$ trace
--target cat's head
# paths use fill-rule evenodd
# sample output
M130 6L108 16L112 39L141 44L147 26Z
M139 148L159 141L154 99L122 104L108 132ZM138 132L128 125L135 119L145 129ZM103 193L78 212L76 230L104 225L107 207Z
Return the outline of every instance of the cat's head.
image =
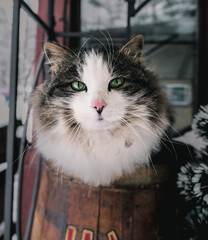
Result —
M33 103L36 117L41 126L46 126L45 129L50 128L61 122L65 128L71 130L79 125L82 129L91 131L96 130L110 130L124 126L129 126L137 121L141 123L146 121L152 123L153 127L160 123L158 115L167 115L167 105L164 97L157 83L156 77L143 66L141 57L143 45L143 36L138 35L120 49L111 47L105 47L90 49L83 49L77 52L69 51L53 43L45 43L44 47L46 56L50 65L50 79L44 82L36 91L33 98Z

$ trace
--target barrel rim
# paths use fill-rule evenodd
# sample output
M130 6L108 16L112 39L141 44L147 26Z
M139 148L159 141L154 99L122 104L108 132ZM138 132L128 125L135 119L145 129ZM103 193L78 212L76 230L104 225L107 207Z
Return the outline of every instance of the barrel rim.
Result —
M168 182L170 179L171 172L170 167L168 164L156 164L153 166L137 166L134 171L116 178L108 185L102 185L99 187L110 188L126 188L124 187L131 188L135 188L148 186L152 185L156 185L162 183ZM44 165L48 173L49 173L54 177L59 177L63 180L69 183L79 185L84 185L92 187L94 187L89 184L85 183L81 180L72 176L65 171L61 169L57 169L54 165L51 160L46 160Z

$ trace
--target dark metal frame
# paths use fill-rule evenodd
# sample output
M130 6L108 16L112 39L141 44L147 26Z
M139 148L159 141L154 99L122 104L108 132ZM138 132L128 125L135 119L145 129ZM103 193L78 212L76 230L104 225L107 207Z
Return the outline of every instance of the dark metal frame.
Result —
M5 225L4 240L10 240L14 232L14 227L12 222L13 200L13 192L14 170L13 165L15 161L15 142L16 138L15 135L17 123L16 118L17 87L18 81L18 67L19 59L18 61L19 47L19 36L20 14L20 8L22 7L39 25L47 34L47 37L49 41L55 40L54 25L55 25L53 13L54 0L48 0L48 9L47 24L36 14L32 10L24 1L18 0L14 0L13 13L12 40L12 48L11 61L10 78L9 119L8 129L7 134L7 141L6 158L7 164L6 175L5 194L4 217ZM29 239L32 222L32 218L34 213L34 209L37 193L38 186L38 182L40 175L40 159L39 161L36 176L35 186L36 192L34 190L34 195L35 195L32 199L32 207L30 213L31 218L29 218L28 225L26 232L25 239ZM22 182L19 180L18 199L17 221L16 228L16 232L19 240L21 239L21 198ZM35 82L34 87L35 89L44 61L43 56L40 60L35 78ZM19 162L19 177L21 181L22 179L23 163L24 153ZM21 143L20 151L23 153L25 148L26 127L25 126L23 137Z
M208 58L208 33L207 35L208 29L208 2L206 1L202 1L198 0L197 2L198 6L198 22L197 37L196 42L197 40L196 57L197 55L196 68L197 70L194 84L195 92L194 90L195 106L195 112L197 112L200 106L208 104L208 70L207 66Z
M17 122L16 120L17 85L18 83L18 65L19 43L19 30L20 12L20 8L24 9L37 23L47 34L47 39L50 41L56 40L56 37L76 37L91 36L91 35L103 37L100 32L55 32L54 29L55 22L54 21L54 0L48 0L48 4L47 23L46 23L36 14L32 10L23 0L13 0L14 4L13 9L12 43L11 65L10 74L10 93L9 116L9 121L7 135L7 140L6 159L8 166L6 172L5 202L4 215L5 222L6 224L4 236L4 240L10 240L14 231L14 227L12 221L13 199L13 190L14 170L13 165L15 161L15 135ZM131 36L131 26L130 19L145 7L151 0L144 0L135 10L135 0L126 0L128 3L127 26L125 34L117 34L119 33L112 34L112 38L116 38L129 39ZM21 221L20 217L21 209L21 185L24 155L19 161L19 179L20 177L18 193L18 215L16 227L16 232L19 240L21 239ZM36 178L35 189L33 196L32 205L27 229L25 239L29 239L37 194L39 177L40 177L40 160L39 160ZM34 89L36 85L45 59L42 57L37 68L37 72L35 78ZM158 44L159 45L150 50L149 54L165 44L172 42L177 36L172 36L171 38ZM26 126L25 128L20 150L22 154L24 150L26 142L25 140L26 130Z
M14 10L13 15L12 38L11 64L10 75L10 89L9 112L9 121L7 133L7 140L6 157L7 165L6 174L5 201L4 214L5 228L4 239L9 240L11 236L12 222L13 198L13 183L14 177L13 170L13 166L15 159L15 143L16 121L16 110L17 94L18 72L18 64L19 42L19 32L20 10L20 0L15 0L13 8Z

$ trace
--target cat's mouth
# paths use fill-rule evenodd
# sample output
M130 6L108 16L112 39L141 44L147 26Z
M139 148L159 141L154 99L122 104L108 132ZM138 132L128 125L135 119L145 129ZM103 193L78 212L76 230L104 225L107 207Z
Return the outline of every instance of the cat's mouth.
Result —
M108 121L108 120L101 116L99 116L96 120L93 125L93 129L96 130L107 130L112 129L118 126L118 122L116 121Z
M103 121L104 120L102 116L99 116L98 119L98 121Z

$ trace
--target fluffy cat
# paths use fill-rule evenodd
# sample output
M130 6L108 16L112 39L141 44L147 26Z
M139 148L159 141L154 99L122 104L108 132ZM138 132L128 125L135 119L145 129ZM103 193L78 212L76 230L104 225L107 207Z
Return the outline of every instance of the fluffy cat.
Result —
M83 49L75 53L67 50L53 43L46 42L44 46L45 54L50 65L50 79L38 86L33 95L32 102L34 117L37 149L47 160L51 160L55 166L62 169L70 175L94 186L109 184L113 179L131 171L137 166L145 165L149 163L152 151L158 150L161 140L166 134L171 119L170 108L154 74L145 68L141 56L143 45L143 36L137 35L120 49L109 47L104 47L88 49Z

